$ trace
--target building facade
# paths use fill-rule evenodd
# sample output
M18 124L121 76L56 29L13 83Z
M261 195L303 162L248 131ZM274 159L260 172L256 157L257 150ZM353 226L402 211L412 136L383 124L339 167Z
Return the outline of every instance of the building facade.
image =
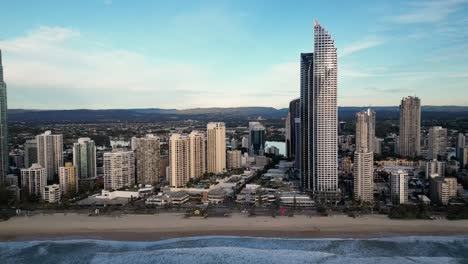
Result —
M447 205L450 199L457 197L457 179L450 177L447 178L443 177L434 177L436 178L431 178L430 183L430 194L431 200L434 204Z
M316 21L314 21L314 53L301 54L301 125L302 131L301 135L303 144L302 153L301 169L302 187L306 190L313 191L315 196L321 200L337 199L338 189L338 160L337 129L338 125L337 112L337 90L338 72L337 52L331 35Z
M227 151L227 168L230 169L238 169L242 167L241 160L241 151L239 150L233 150L231 151Z
M148 134L142 138L132 138L132 148L134 149L136 162L136 170L137 182L138 184L151 185L158 184L160 180L160 138L152 134Z
M8 160L9 162L8 156L9 152L8 145L8 140L7 117L7 109L8 111L7 102L7 87L4 81L4 76L2 62L2 54L0 49L0 184L4 183L6 175L8 174L9 169Z
M37 143L35 139L31 140L26 140L26 142L24 144L24 167L27 168L31 167L32 165L33 164L38 162L37 155L38 151L37 150Z
M408 187L408 174L404 171L399 170L399 171L394 172L390 175L391 185L391 191L392 201L397 204L406 204L408 201L408 194L409 196Z
M190 178L197 178L202 176L206 171L206 150L205 135L200 132L196 131L192 131L189 135L189 154Z
M406 157L411 157L413 158L419 156L421 152L420 146L420 142L421 110L421 100L417 97L410 96L402 99L400 106L400 118L399 137L398 152L401 156Z
M265 146L266 138L266 131L264 126L259 122L249 122L249 155L253 156L258 155L264 155Z
M169 140L169 177L170 186L178 188L179 187L184 187L190 178L190 141L188 136L179 134L172 134Z
M226 169L226 135L225 124L222 122L211 122L207 124L207 171L211 173L223 173Z
M427 158L432 160L433 159L442 159L446 156L447 152L446 150L447 148L447 129L439 126L434 126L429 129L428 140L428 149Z
M60 189L63 195L72 195L78 192L79 188L77 172L77 168L71 163L67 161L64 166L59 168L59 181Z
M60 134L55 135L50 132L52 131L46 131L42 134L36 136L37 148L37 152L38 162L42 167L46 169L47 175L47 180L56 180L58 177L59 167L63 166L63 136Z
M445 175L447 165L446 162L438 161L435 159L436 160L426 162L425 169L426 180L427 179L429 179L441 176L442 177L446 176Z
M47 202L48 203L56 203L60 202L61 198L61 194L60 185L58 184L52 184L54 185L49 185L44 187L44 192L43 190L42 197L43 201Z
M44 188L47 184L47 173L46 169L39 164L35 163L29 168L21 169L21 188L26 191L30 195L35 195L41 197Z
M135 182L135 166L134 151L125 151L116 149L111 152L104 153L103 156L104 187L107 190L116 190L121 188L134 186Z
M76 171L78 179L82 179L95 178L97 177L96 154L96 149L95 142L89 138L79 138L77 143L74 143L73 148L73 163L77 169Z
M290 129L289 134L289 141L286 142L286 154L288 158L294 159L295 163L295 168L299 170L300 166L300 134L301 136L300 126L301 114L300 109L301 105L300 102L300 98L293 100L289 103L289 113L288 111L289 117L288 124Z

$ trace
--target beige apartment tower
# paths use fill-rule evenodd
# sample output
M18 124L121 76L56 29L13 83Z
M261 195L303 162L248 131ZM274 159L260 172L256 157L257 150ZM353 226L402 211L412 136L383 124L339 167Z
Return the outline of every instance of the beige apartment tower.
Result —
M211 122L207 124L207 167L208 165L207 171L211 173L223 173L226 169L226 135L225 124L222 122Z
M205 136L201 133L197 131L192 131L189 135L189 147L190 159L189 163L190 169L190 178L197 178L202 176L206 171L206 154L205 156L206 151Z
M61 191L63 195L67 195L74 194L78 192L78 180L77 169L72 163L68 162L64 166L59 168L59 183Z
M239 150L230 150L232 151L227 151L227 168L230 169L238 169L242 167L241 157L242 159L241 151Z
M400 119L399 138L399 142L398 146L399 154L404 157L411 157L413 158L420 155L420 136L421 114L421 100L417 97L410 96L402 99L400 106Z
M429 129L428 142L429 147L428 150L427 158L431 160L433 159L444 158L447 152L446 153L447 145L447 129L439 126L434 126Z
M374 147L375 137L375 112L369 109L366 111L361 111L356 114L356 150L354 156L354 199L358 201L373 203L373 153L372 151Z
M42 134L36 136L37 148L37 156L38 162L42 167L46 169L47 177L48 180L55 180L59 173L59 167L63 166L63 137L61 134L53 135L50 131L46 131Z
M169 140L169 176L170 186L178 188L180 187L184 187L190 178L190 141L188 136L179 134L172 134Z
M137 180L138 184L144 184L153 185L159 183L160 173L160 138L152 134L148 134L142 138L132 138L132 149L133 147L135 152L136 166L136 172Z
M104 153L103 158L104 184L104 188L107 190L115 190L120 189L126 187L132 187L135 183L135 174L134 151L125 151L116 149L111 152Z

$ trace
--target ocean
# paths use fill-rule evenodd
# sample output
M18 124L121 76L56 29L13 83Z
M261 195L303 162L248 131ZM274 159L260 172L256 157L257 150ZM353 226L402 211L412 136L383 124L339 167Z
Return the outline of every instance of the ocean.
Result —
M135 242L81 239L71 240L27 241L7 242L0 242L0 263L5 264L16 263L93 263L104 264L109 263L116 264L123 263L128 264L151 263L231 263L235 264L254 263L285 263L290 264L301 263L342 263L351 264L358 263L362 264L371 263L390 264L421 263L468 263L468 237L451 236L441 237L412 236L410 237L401 237L366 239L283 239L236 237L198 237L171 239L151 242Z

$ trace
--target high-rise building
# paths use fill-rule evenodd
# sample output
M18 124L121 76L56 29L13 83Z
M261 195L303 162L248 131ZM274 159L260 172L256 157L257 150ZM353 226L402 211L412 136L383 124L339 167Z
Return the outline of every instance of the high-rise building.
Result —
M404 157L415 157L420 155L420 136L421 114L421 100L417 97L410 96L402 99L400 106L400 117L399 138L399 142L398 146L399 154Z
M426 178L427 179L429 179L441 176L442 177L446 176L445 175L446 167L446 162L438 161L437 160L437 159L432 160L434 161L430 161L426 162L425 170Z
M391 181L391 194L393 202L397 204L404 204L408 202L408 174L404 171L400 170L395 172L394 172L390 175Z
M468 169L468 146L466 146L460 149L460 159L459 157L460 165L461 169Z
M266 138L266 131L264 126L259 122L254 121L256 122L249 122L249 155L253 156L258 155L264 155L265 146Z
M190 178L190 141L188 136L179 134L172 134L169 140L169 177L170 186L175 187L184 187Z
M356 148L354 158L354 199L365 202L373 202L373 153L375 137L375 112L369 109L366 111L361 111L356 114Z
M35 139L33 140L26 140L26 142L24 144L24 164L25 168L29 168L33 164L38 162L37 155L37 143Z
M197 131L193 131L188 135L189 141L189 165L190 169L189 174L190 178L197 178L202 176L206 171L206 156L205 154L206 152L205 135Z
M301 134L300 127L300 98L292 100L289 105L289 125L290 129L289 136L289 141L286 147L286 155L290 158L295 159L295 168L299 170L300 162L300 132Z
M8 145L8 140L7 117L7 87L4 81L2 61L2 55L0 49L0 184L4 183L6 175L8 174L9 167L8 162L9 158L8 157L9 152Z
M96 154L96 149L95 142L89 138L79 138L77 143L74 143L73 148L73 162L77 170L76 171L78 179L84 179L93 178L97 177Z
M446 177L436 177L430 179L430 196L433 203L438 204L447 205L450 199L457 197L457 179L452 177L444 178Z
M59 167L63 166L63 138L61 134L53 135L50 131L46 131L42 134L36 136L37 146L37 155L39 164L46 169L47 175L47 180L56 180L59 172Z
M465 148L466 143L466 139L465 134L461 133L459 133L458 136L456 150L456 157L461 161L462 153L464 146Z
M248 149L249 147L248 138L244 136L243 138L242 136L241 144L242 148Z
M68 162L63 165L65 166L59 168L59 183L62 194L66 195L70 195L74 194L78 192L78 184L77 169L72 163Z
M438 159L439 157L443 158L446 154L447 142L447 129L439 126L434 126L429 129L428 144L429 145L427 157L429 159Z
M374 153L377 154L382 154L382 147L384 140L383 138L377 138L376 136L374 143Z
M35 163L29 168L21 169L21 188L26 191L31 195L41 196L43 189L47 184L47 173L46 169L39 164Z
M242 167L241 160L241 151L239 150L233 150L231 151L227 151L227 168L230 169L238 169Z
M309 53L301 54L301 126L302 152L301 171L302 185L304 189L313 191L317 198L323 200L336 199L338 190L338 160L337 129L338 125L337 112L337 51L334 45L334 41L326 30L316 21L314 21L314 54Z
M115 190L120 189L126 187L132 187L135 183L135 165L134 152L116 149L111 152L103 153L104 189L110 190L114 189Z
M136 168L137 184L145 184L151 185L159 183L160 177L159 171L160 161L160 138L152 134L148 134L144 137L140 138L132 138L132 148L134 149L136 162Z
M291 114L292 113L288 112L285 121L285 138L286 156L287 158L291 158L292 154L291 147Z
M54 185L49 185L44 187L42 194L43 201L44 201L48 203L55 203L59 202L61 198L61 194L60 185L58 184L52 184Z
M225 124L222 122L211 122L207 124L207 171L211 173L221 173L226 170L226 135Z
M232 138L231 141L231 150L236 150L238 147L238 141L234 138Z

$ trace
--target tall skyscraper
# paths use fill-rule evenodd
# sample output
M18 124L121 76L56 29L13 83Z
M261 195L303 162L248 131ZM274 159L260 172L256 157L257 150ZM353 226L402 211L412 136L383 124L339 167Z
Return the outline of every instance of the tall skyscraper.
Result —
M221 173L226 170L226 135L225 124L222 122L211 122L207 124L207 171L213 173Z
M301 54L301 103L302 153L301 169L302 185L304 189L311 191L321 200L336 199L338 190L338 163L337 128L338 124L337 113L337 53L333 40L328 32L316 21L314 21L314 54L309 53Z
M136 172L137 180L138 184L146 184L151 185L159 183L160 177L159 173L160 159L160 138L152 134L148 134L142 138L136 138L132 139L132 148L134 148L136 163Z
M70 195L74 194L78 192L78 184L77 169L72 163L68 162L65 165L59 168L59 184L62 194L66 195Z
M284 155L288 158L291 158L292 155L291 150L291 121L290 123L291 117L291 113L288 111L285 121L285 139L286 155Z
M197 178L202 176L206 171L206 151L205 136L201 133L197 131L193 131L188 135L189 141L189 154L190 158L189 162L190 172L190 178Z
M188 136L179 134L172 134L169 140L169 177L170 186L175 187L184 187L190 178L190 141Z
M447 143L447 129L443 128L439 126L434 126L429 129L428 144L429 146L427 156L428 159L438 159L439 157L444 158L447 152L446 153Z
M26 140L26 142L24 144L24 164L25 168L29 168L31 165L38 162L37 157L37 143L35 139L33 140Z
M51 131L46 131L42 134L36 136L37 148L37 155L39 164L46 169L47 175L47 180L56 180L58 177L59 167L63 166L63 138L61 134L55 135L52 134Z
M76 166L76 171L78 179L84 179L93 178L97 177L96 158L96 149L95 142L89 138L79 138L77 143L74 143L73 148L73 161L75 168Z
M415 157L420 155L420 135L421 113L421 100L417 97L410 96L402 99L400 106L400 119L399 138L399 142L398 146L399 154L404 157Z
M9 152L8 145L8 140L7 117L7 87L4 81L2 61L2 55L0 49L0 185L4 183L9 167L8 163L9 159L8 156Z
M35 163L29 168L21 169L21 188L26 191L31 195L41 196L43 189L47 184L47 173L46 169L39 164Z
M289 105L289 113L290 117L289 120L290 131L289 140L289 144L287 144L287 156L295 160L295 168L298 169L300 168L300 161L299 156L300 158L300 98L292 100Z
M104 153L103 158L104 184L104 188L108 190L114 189L115 190L125 187L132 187L135 183L135 166L134 151L125 151L116 149L111 152Z
M354 199L366 202L373 202L373 152L375 137L375 112L369 109L366 111L361 111L356 114L356 148L354 156Z
M266 131L264 126L259 122L249 122L249 155L253 156L258 155L264 155L265 146L266 138Z
M465 134L461 133L459 133L458 136L456 148L456 157L457 157L459 161L461 161L463 149L465 147L466 143L466 139Z

